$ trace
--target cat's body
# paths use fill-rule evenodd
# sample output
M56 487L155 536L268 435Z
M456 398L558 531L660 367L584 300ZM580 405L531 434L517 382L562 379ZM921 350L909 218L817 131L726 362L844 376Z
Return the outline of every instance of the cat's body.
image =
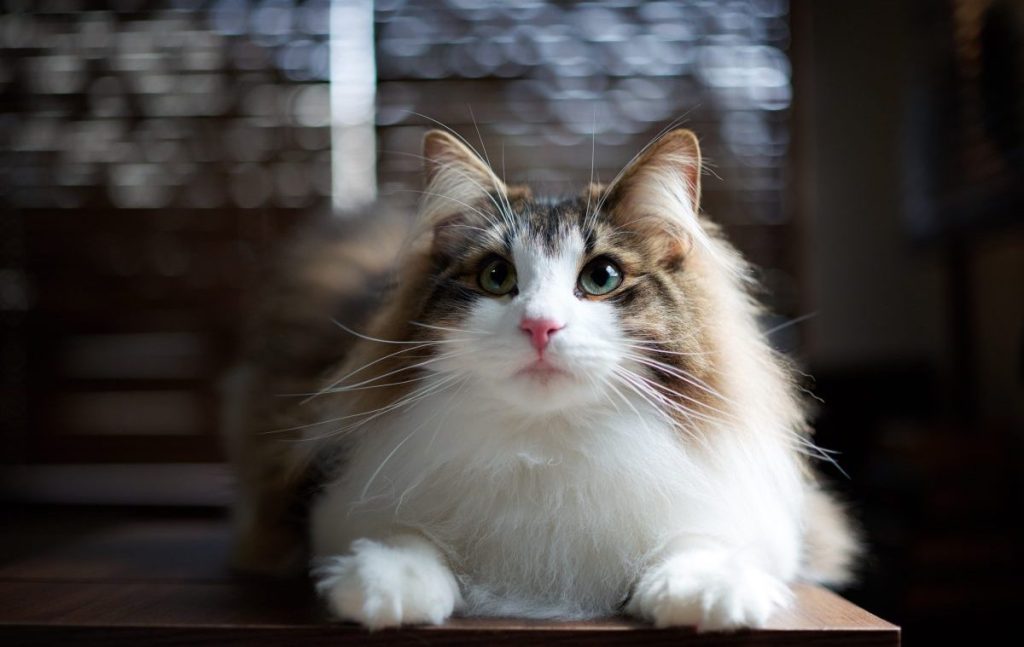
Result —
M713 226L698 215L700 160L694 137L677 130L650 146L608 188L594 186L570 200L537 201L523 188L507 187L455 138L435 131L425 141L430 181L413 241L400 252L395 284L363 323L338 326L338 338L351 345L319 394L305 405L281 404L239 426L239 448L276 442L272 433L253 441L253 426L294 426L290 451L270 450L282 477L269 497L293 496L301 473L320 481L308 515L318 588L336 615L375 627L442 620L453 613L575 618L628 612L663 625L696 624L708 629L758 625L789 599L788 583L798 579L838 582L846 578L855 544L841 511L817 485L806 465L806 423L788 366L770 350L756 324L757 307L748 294L744 263ZM244 562L282 556L277 542L261 541L261 528L273 527L282 504L266 505L268 488L241 508ZM237 392L265 405L272 369L250 366L236 380Z

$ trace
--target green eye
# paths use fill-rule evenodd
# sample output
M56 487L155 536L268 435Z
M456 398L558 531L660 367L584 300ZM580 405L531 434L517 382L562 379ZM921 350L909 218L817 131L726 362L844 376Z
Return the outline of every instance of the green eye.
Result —
M622 270L607 257L598 257L587 264L583 269L579 277L579 286L582 291L590 295L599 296L607 294L611 292L621 285L623 278Z
M516 276L515 269L508 261L498 258L488 262L478 276L479 285L485 291L496 296L503 296L513 291L516 287Z

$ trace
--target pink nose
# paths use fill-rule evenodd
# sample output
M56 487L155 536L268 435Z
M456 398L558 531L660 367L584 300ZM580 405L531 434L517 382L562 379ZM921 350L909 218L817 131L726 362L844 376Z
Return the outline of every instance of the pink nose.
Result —
M563 324L551 319L541 318L524 318L519 326L531 339L531 344L537 351L543 351L548 345L551 335L564 327Z

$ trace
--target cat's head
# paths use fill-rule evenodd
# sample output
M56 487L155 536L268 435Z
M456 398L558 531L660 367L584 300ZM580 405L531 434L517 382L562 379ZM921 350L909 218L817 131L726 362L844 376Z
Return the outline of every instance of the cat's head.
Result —
M420 216L423 229L425 269L406 311L415 323L406 333L414 340L438 341L428 368L495 400L538 412L585 407L601 403L622 407L639 398L653 403L713 401L715 348L711 324L722 310L722 288L741 293L728 273L741 266L738 258L699 215L701 157L696 137L688 130L673 130L648 146L608 186L589 185L577 195L555 199L536 199L526 187L508 186L466 144L447 132L430 131L424 142L428 181ZM723 297L745 303L745 295Z

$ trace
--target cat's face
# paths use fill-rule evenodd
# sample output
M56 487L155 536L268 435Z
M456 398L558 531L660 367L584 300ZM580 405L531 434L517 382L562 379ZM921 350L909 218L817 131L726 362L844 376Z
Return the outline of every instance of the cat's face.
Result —
M673 220L647 213L651 206L636 198L641 171L655 163L641 157L612 190L591 186L582 195L558 201L535 201L526 189L502 186L485 165L450 136L435 132L427 139L427 157L439 163L428 191L435 197L425 205L432 230L432 270L417 317L420 338L441 339L445 344L431 370L454 376L474 390L507 404L538 412L584 407L601 401L618 408L633 393L654 401L680 390L693 390L683 375L701 381L708 368L702 334L705 300L695 271L687 257L693 241ZM685 168L677 174L689 201L694 199ZM699 156L688 161L699 169Z
M623 324L630 320L628 302L642 276L634 254L614 241L608 232L598 233L600 228L585 223L585 204L572 200L548 206L520 200L507 222L497 221L482 230L465 230L457 247L440 261L441 270L428 312L445 325L462 332L446 332L447 339L458 339L458 354L440 364L444 369L471 375L474 384L497 398L545 410L587 403L605 391L615 369L623 363L630 338Z

